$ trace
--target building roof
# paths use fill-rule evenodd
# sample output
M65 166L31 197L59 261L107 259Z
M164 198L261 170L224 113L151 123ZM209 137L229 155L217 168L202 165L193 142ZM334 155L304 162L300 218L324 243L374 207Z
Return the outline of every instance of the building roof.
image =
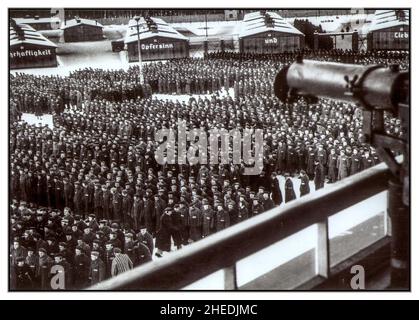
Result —
M95 20L86 19L82 18L75 18L73 19L64 21L61 27L61 29L66 29L81 25L86 25L103 28L103 27L104 26Z
M376 10L369 28L369 32L385 29L393 27L404 26L409 26L410 21L409 10Z
M157 18L150 18L156 24L157 28L157 32L152 32L147 26L145 19L142 16L139 21L139 27L140 41L150 38L157 37L162 37L175 39L182 40L188 40L188 38L181 34L176 30L161 19ZM131 19L128 24L125 38L124 42L127 43L138 42L137 24L137 20Z
M15 20L17 24L44 24L53 23L55 24L60 23L60 19L57 17L40 17L38 18L32 17L28 18L17 18L13 19Z
M48 47L52 47L56 48L58 46L49 40L44 36L28 25L24 24L17 24L23 32L23 38L19 40L16 30L13 26L10 26L9 31L9 36L10 46L13 46L25 44L31 44L35 45Z
M264 14L258 11L259 12L253 12L245 15L243 20L241 24L241 29L239 33L239 38L253 35L266 32L280 32L284 33L300 35L305 35L297 29L292 25L276 13L274 12L267 12ZM265 22L265 17L270 17L273 21L273 26L267 26Z

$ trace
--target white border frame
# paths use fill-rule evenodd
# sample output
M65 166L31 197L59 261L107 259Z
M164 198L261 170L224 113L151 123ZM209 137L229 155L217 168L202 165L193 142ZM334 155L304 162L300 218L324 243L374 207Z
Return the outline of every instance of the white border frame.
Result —
M2 44L0 57L1 65L1 107L1 129L0 138L2 154L1 161L2 183L0 189L1 212L0 223L0 300L7 300L54 299L60 300L93 299L116 300L156 300L160 299L199 300L223 299L228 300L260 300L305 299L303 300L320 299L414 299L419 299L418 266L418 233L414 232L418 226L418 219L416 202L414 197L412 197L412 236L411 240L412 264L412 292L318 292L206 292L184 292L180 291L172 292L8 292L8 259L9 251L7 238L8 230L7 198L8 194L8 127L7 123L8 115L8 45ZM87 5L84 0L45 0L35 3L30 0L4 0L0 2L1 14L1 39L8 39L8 8L27 7L96 7L136 7L139 5L134 1L121 0L117 1L104 0ZM417 2L402 0L396 2L385 0L352 0L340 7L344 8L350 6L354 8L363 7L374 8L411 7L411 28L413 35L419 35L415 21L419 7ZM249 8L254 7L310 8L315 5L312 1L291 0L281 1L264 0L258 2L246 0L230 0L227 6L232 8L239 7ZM179 8L197 8L206 6L193 1L189 0L176 1L160 0L151 4L154 7L169 7L175 4ZM413 73L411 85L412 89L412 101L416 102L419 90L415 90L419 71ZM413 107L411 137L418 137L417 128L414 124L418 121L417 110ZM315 3L318 8L338 7L339 2L320 0ZM411 70L415 70L415 59L417 51L416 37L411 37L412 53ZM417 171L412 160L412 195L416 194ZM223 0L212 0L210 5L220 8L226 7L227 3ZM416 159L418 138L412 138L414 146L411 147L412 159Z

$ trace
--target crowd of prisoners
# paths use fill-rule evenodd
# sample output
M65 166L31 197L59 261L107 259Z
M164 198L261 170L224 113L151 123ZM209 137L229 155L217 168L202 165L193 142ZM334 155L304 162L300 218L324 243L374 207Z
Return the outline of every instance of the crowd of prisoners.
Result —
M67 76L41 76L19 73L10 76L10 135L11 263L15 288L48 288L49 269L56 264L65 265L71 275L68 286L72 288L82 288L115 275L119 265L124 270L149 261L154 253L158 257L165 252L184 246L260 213L310 193L316 190L373 166L380 161L373 147L362 141L362 113L359 107L349 103L323 99L311 104L304 100L284 104L274 96L273 80L280 69L301 55L308 59L366 64L399 64L402 69L408 67L408 55L400 53L360 53L338 50L314 52L306 51L271 55L257 55L220 52L209 54L202 58L191 58L149 63L143 66L144 84L140 82L140 69L134 66L126 70L83 69L72 72ZM164 128L176 129L179 120L185 122L188 129L262 129L264 138L263 153L263 171L257 176L243 175L245 164L157 164L153 154L160 143L153 138L157 130ZM46 114L53 115L53 128L39 124L29 124L22 120L22 113L32 113L39 117ZM398 119L385 115L386 131L397 136L404 135ZM176 101L176 95L189 95L187 100ZM121 254L126 255L131 263L122 264ZM280 186L281 176L285 177L284 186ZM172 95L167 98L152 94Z

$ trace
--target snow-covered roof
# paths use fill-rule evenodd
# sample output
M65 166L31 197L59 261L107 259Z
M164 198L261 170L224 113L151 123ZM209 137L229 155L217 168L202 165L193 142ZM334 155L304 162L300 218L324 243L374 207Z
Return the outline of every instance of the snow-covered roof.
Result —
M43 17L45 18L40 17L38 18L32 17L28 18L15 18L16 23L21 24L44 24L53 23L55 24L60 22L60 19L57 17Z
M19 39L15 29L10 25L9 32L9 36L10 46L25 44L30 44L48 47L52 47L56 48L58 46L38 32L30 26L25 24L17 24L23 32L23 39Z
M265 14L272 18L274 23L273 27L268 27L265 23L265 15L258 11L259 12L253 12L245 15L243 20L241 24L241 29L239 33L239 38L257 34L265 32L279 32L291 34L302 35L304 34L298 30L283 18L274 12L266 12Z
M376 10L369 29L370 32L389 28L393 27L404 26L409 26L410 21L409 10L381 10ZM398 11L402 14L397 14L397 11Z
M188 38L183 35L173 28L160 18L150 18L157 26L157 32L151 32L147 26L145 19L142 16L138 22L139 26L140 41L150 38L157 37L162 37L183 40L188 40ZM137 24L137 20L131 19L128 24L125 38L124 42L127 43L138 42Z
M21 29L25 31L29 31L33 32L38 33L32 26L25 24L18 24L17 22L17 24ZM11 24L9 27L9 29L11 29L14 33L15 31L15 30Z
M92 26L104 28L102 27L104 26L95 20L86 19L82 18L74 18L76 19L67 20L62 23L61 29L66 29L80 25L87 25Z

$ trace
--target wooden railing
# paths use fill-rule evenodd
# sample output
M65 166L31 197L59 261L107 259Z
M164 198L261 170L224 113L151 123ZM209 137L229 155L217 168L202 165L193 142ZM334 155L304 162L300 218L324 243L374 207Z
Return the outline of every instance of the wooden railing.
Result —
M367 199L387 189L390 172L386 165L383 163L336 183L330 188L323 189L254 217L169 254L157 260L148 263L91 287L87 290L170 290L181 289L221 269L224 271L224 287L228 290L237 290L237 283L236 262L310 226L317 224L318 235L316 267L319 276L326 279L331 275L328 224L329 217L357 203Z

